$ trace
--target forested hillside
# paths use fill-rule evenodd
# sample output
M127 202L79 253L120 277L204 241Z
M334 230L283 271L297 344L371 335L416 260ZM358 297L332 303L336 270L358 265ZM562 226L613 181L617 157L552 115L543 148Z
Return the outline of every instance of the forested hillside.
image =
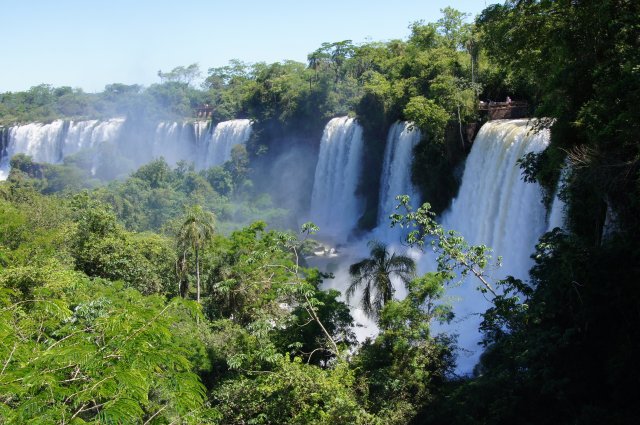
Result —
M626 0L582 1L509 0L487 8L470 24L464 14L448 7L436 23L412 22L408 39L355 44L348 40L325 43L308 55L308 62L246 63L236 60L202 74L196 64L158 73L161 82L150 86L110 84L100 94L42 84L24 92L0 93L0 158L6 153L9 127L30 122L125 118L127 126L195 119L204 110L213 123L240 118L252 119L252 133L245 145L236 145L225 163L210 167L160 158L130 170L125 155L104 141L111 167L97 167L80 151L49 165L19 153L10 159L10 172L0 191L0 423L279 424L632 424L638 415L640 292L640 221L640 111L634 104L640 93L640 3ZM522 180L543 186L548 207L558 186L566 208L566 224L543 234L535 250L529 278L494 280L490 247L470 244L437 220L456 195L474 131L487 119L477 102L504 101L507 97L526 102L538 129L551 128L551 142L545 150L521 157ZM423 136L413 151L412 178L427 205L416 211L400 208L388 222L409 227L408 244L438 253L437 268L420 275L412 258L392 252L385 243L371 241L369 255L350 266L351 285L344 295L323 286L334 277L329 270L310 268L307 259L322 246L313 239L318 230L314 223L296 224L310 200L320 141L328 119L347 115L355 117L363 132L363 165L357 192L366 205L357 225L359 233L375 228L383 157L389 127L398 120L412 122ZM460 282L461 275L469 276L491 306L481 317L483 355L471 375L456 374L457 335L441 325L457 321L446 291ZM380 332L358 343L348 302L361 304ZM405 299L397 299L391 278L404 282Z

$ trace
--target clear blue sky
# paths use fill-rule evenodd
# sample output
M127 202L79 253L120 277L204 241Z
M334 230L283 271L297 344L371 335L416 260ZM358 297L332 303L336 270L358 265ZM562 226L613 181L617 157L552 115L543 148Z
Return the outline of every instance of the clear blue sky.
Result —
M204 75L209 67L222 66L234 58L249 62L272 62L287 59L302 61L323 42L350 39L355 43L371 40L382 41L397 38L404 39L409 35L408 24L417 20L432 22L440 17L440 9L450 6L475 16L487 5L496 2L481 0L273 0L269 1L167 0L1 0L0 5L0 37L1 43L0 92L25 90L41 83L79 87L89 92L101 91L105 85L114 82L147 85L158 82L157 70L168 71L177 66L198 63Z

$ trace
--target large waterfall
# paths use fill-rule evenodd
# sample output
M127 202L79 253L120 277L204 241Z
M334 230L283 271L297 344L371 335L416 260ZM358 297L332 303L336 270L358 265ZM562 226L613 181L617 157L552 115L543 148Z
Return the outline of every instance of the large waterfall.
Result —
M353 118L345 117L333 118L326 126L321 140L319 157L315 172L315 176L311 204L311 219L320 227L322 234L330 236L340 242L344 242L356 225L359 218L363 212L364 204L356 192L361 172L363 139L362 138L362 129Z
M199 168L206 168L221 164L230 159L232 146L247 142L251 133L251 121L246 119L233 120L219 123L212 131L210 121L182 122L161 122L148 131L148 126L126 122L122 117L106 120L67 121L59 120L48 123L33 123L18 125L0 129L0 180L6 179L9 171L9 160L14 154L23 153L29 155L35 162L60 163L65 158L76 153L90 151L92 156L92 171L98 162L119 160L128 164L130 169L162 156L171 164L184 160L192 162ZM109 158L101 157L102 151L98 149L105 142L109 142L113 148L110 152L116 155Z
M389 242L398 242L401 236L400 228L391 229L389 216L394 213L398 202L395 198L399 195L410 195L412 206L417 207L420 203L420 195L411 181L411 172L414 148L419 142L421 138L421 132L409 122L396 122L390 128L385 149L379 194L378 217L377 221L379 238Z
M203 153L204 162L201 168L208 168L213 166L220 165L231 158L231 152L234 145L246 143L250 137L252 128L250 119L237 119L235 120L221 122L216 126L210 138L206 144L206 152Z
M493 249L495 258L502 255L504 266L492 273L492 279L499 279L509 275L525 280L533 263L530 258L538 238L547 230L546 216L540 185L523 182L517 162L525 153L542 151L549 144L549 133L546 129L535 133L525 120L488 121L481 129L468 156L458 197L454 200L450 209L442 216L442 223L445 229L452 229L461 233L470 244L485 244ZM468 356L461 356L459 363L460 370L468 370L477 362L480 351L477 345L479 338L477 331L480 319L477 314L484 312L489 304L476 289L478 283L469 278L461 285L450 289L447 294L458 299L454 303L457 319L461 321L455 326L460 335L459 345L469 351Z
M9 133L8 157L18 153L24 153L32 157L34 161L40 162L57 163L61 161L63 157L63 148L65 131L68 127L63 120L57 120L49 124L34 123L10 128Z
M56 120L48 124L40 123L34 123L12 126L5 130L5 151L0 153L0 179L5 179L9 170L9 160L14 154L23 153L29 155L35 162L60 163L66 156L76 153L81 150L92 148L103 142L117 139L124 120L119 118L105 121L92 120L88 121L70 121Z
M532 263L530 256L539 237L549 226L538 185L523 182L517 160L527 153L541 151L548 145L549 131L534 132L527 120L490 121L481 128L467 160L458 197L440 219L444 228L459 231L471 244L483 244L493 248L495 256L502 256L504 267L492 272L494 281L509 274L525 280ZM247 142L251 133L251 121L245 119L222 122L214 126L208 121L133 124L120 118L102 121L55 121L46 124L34 123L0 128L0 179L6 178L10 156L19 153L29 154L37 162L59 163L66 157L82 151L100 155L99 146L106 142L113 146L115 158L128 157L132 167L162 156L172 165L181 159L191 162L199 169L221 164L230 158L232 146ZM353 117L333 118L326 126L321 140L311 199L311 220L321 227L321 235L340 243L347 242L364 211L364 200L357 194L363 160L363 130ZM421 133L408 122L397 122L390 128L385 150L379 190L378 223L376 230L342 250L336 258L324 256L326 262L334 261L335 280L326 283L343 291L349 283L348 266L368 255L365 241L375 238L389 244L391 249L396 249L402 231L389 228L389 217L397 203L395 195L410 194L415 207L420 203L419 195L411 182L413 150L421 138ZM470 278L461 285L450 289L457 317L454 329L460 336L459 345L471 354L459 358L460 370L468 371L479 357L478 314L484 312L489 304L476 289L477 283ZM419 260L421 272L434 270L433 256L426 254ZM368 323L356 309L356 318L363 323ZM397 287L396 296L401 297L404 289ZM556 223L555 211L549 218L549 222Z
M444 214L442 220L444 227L458 231L472 244L484 244L492 248L496 255L502 256L504 261L503 273L509 274L519 278L525 278L532 263L530 256L537 240L546 228L545 218L546 214L539 185L524 182L517 160L527 153L543 151L549 143L549 131L534 132L526 120L489 121L480 130L466 163L459 195L453 202L449 211Z
M494 249L494 256L502 256L504 268L490 271L494 280L511 275L525 280L532 263L530 256L538 239L548 227L541 189L538 185L524 182L517 162L524 154L544 150L549 142L549 130L534 131L527 120L490 121L480 130L466 163L459 195L439 220L444 228L459 231L470 244L485 244ZM354 157L354 145L360 156L361 131L352 119L340 118L328 122L323 136L314 184L311 215L314 222L336 230L333 234L344 235L352 230L361 211L354 192L359 172L358 159ZM422 135L407 122L397 122L389 130L381 177L378 227L371 233L341 250L338 257L318 260L318 265L333 272L337 278L326 282L326 286L344 291L349 284L348 266L368 255L366 240L378 239L388 244L390 249L406 252L397 244L402 236L402 230L389 228L389 215L393 213L397 202L394 197L401 194L410 194L415 208L419 203L419 195L411 183L411 167L413 150ZM478 283L469 278L460 285L449 287L447 297L453 304L457 320L447 330L459 334L459 345L463 350L458 357L459 371L468 372L477 362L480 354L478 329L480 316L491 305L476 288ZM357 322L365 325L356 329L359 337L371 335L375 330L375 324L364 317L357 305L357 295L352 302L352 311ZM436 267L433 256L428 252L420 257L415 251L408 251L410 256L418 259L420 272L434 271ZM406 291L396 282L396 297L402 298Z
M321 142L312 195L311 219L320 226L322 233L333 237L336 242L345 242L348 235L355 227L359 218L363 212L363 202L355 195L361 170L363 141L361 128L353 119L344 117L332 119L326 126ZM411 181L411 167L413 156L413 149L420 140L421 133L408 122L397 122L389 129L383 162L381 178L378 226L373 232L339 250L339 255L335 258L316 259L315 265L334 273L335 278L325 282L325 287L337 289L344 293L350 282L348 271L349 265L369 255L368 240L377 239L389 244L389 249L405 251L394 243L400 242L402 234L398 228L392 229L388 217L394 210L397 203L395 196L408 193L415 205L419 202L419 196ZM354 330L361 340L375 333L377 328L374 322L365 316L359 305L361 291L357 291L351 303L353 317L359 325ZM396 286L396 296L402 298L406 292L394 278Z

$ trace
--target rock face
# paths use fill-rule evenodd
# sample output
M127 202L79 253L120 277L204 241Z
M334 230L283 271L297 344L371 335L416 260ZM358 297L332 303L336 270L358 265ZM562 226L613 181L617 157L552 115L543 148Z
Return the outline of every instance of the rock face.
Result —
M508 102L481 102L479 106L479 111L482 113L486 113L488 120L507 119L514 119L525 118L529 116L529 106L527 102L517 101L512 101Z
M457 122L448 124L445 134L445 151L447 159L452 167L464 160L469 152L476 136L480 128L481 124L477 122L459 125Z

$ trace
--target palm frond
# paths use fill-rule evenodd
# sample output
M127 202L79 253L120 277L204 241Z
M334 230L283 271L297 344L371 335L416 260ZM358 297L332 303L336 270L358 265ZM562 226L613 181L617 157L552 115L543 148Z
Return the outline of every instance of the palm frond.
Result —
M370 251L370 257L353 264L349 268L351 282L346 291L347 301L351 298L359 287L363 287L361 303L364 312L370 317L377 318L379 312L388 301L392 300L395 292L391 279L392 275L398 276L406 285L415 276L416 266L414 261L409 257L389 252L386 244L376 240L371 240L368 244Z

